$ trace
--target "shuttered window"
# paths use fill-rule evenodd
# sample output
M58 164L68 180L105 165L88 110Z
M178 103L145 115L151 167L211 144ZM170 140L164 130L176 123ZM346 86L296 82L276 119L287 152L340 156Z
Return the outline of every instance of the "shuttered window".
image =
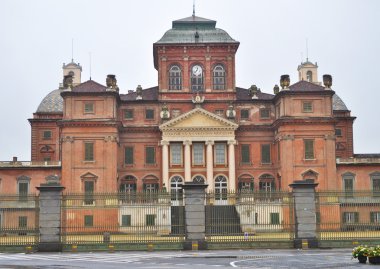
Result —
M85 181L84 184L85 198L85 202L84 200L85 205L92 205L94 201L94 181Z
M132 226L131 225L131 215L122 215L122 222L121 226L126 227Z
M26 228L27 226L27 216L19 216L18 220L18 224L19 228Z
M134 163L134 154L133 156L134 151L133 147L125 147L125 164L128 165L133 165Z
M280 220L279 213L270 213L270 224L280 224Z
M249 164L250 162L250 145L243 145L245 144L241 145L241 162L244 164Z
M86 142L84 143L85 149L85 155L84 157L85 161L94 161L94 143L92 142Z
M146 147L145 150L145 163L148 164L154 164L156 163L155 154L155 147Z
M152 214L148 214L147 216L146 214L146 226L155 226L155 223L156 215Z
M93 215L85 215L84 218L84 226L87 227L93 227Z
M304 141L304 156L306 160L310 159L314 159L314 140L306 139Z
M270 145L271 144L264 144L262 145L261 146L261 161L263 164L267 164L271 163Z

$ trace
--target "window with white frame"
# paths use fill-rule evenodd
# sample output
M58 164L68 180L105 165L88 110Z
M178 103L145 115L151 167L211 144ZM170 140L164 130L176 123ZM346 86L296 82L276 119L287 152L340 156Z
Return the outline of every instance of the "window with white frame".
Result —
M225 71L223 66L221 65L216 65L213 70L213 86L214 90L224 90L225 88Z
M359 212L344 212L343 215L343 222L346 223L358 223L359 221Z
M173 178L172 176L170 189L171 193L171 200L175 201L176 200L182 200L183 195L183 191L182 187L183 183L183 179L179 176L174 176Z
M215 163L218 164L225 164L226 162L226 145L221 143L216 143L215 146Z
M370 212L370 219L371 223L380 223L380 212Z
M172 143L170 144L171 160L171 164L174 165L181 165L182 163L182 144L178 143Z
M193 164L196 165L203 165L204 163L204 144L202 143L193 143Z
M170 67L169 74L169 90L181 90L182 88L182 76L180 67L176 65L174 65Z

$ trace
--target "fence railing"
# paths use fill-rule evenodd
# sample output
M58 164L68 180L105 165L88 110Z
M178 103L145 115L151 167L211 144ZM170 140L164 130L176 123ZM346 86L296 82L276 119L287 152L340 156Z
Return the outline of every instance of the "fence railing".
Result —
M38 196L32 194L28 195L0 195L0 245L10 245L14 246L21 245L36 245L39 241L39 203Z

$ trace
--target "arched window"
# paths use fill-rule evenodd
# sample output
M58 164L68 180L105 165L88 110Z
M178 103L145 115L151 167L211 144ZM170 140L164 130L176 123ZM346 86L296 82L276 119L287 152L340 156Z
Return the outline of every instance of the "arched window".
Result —
M225 176L220 175L215 178L215 200L227 200L227 180Z
M181 90L182 88L182 75L180 67L176 65L174 65L170 67L169 72L169 90Z
M130 175L126 175L121 181L119 188L120 195L123 203L128 202L135 201L136 197L136 184L137 180L134 176Z
M205 182L205 180L203 176L199 175L195 176L194 175L193 182L195 183L204 184Z
M213 89L216 90L224 90L225 88L225 71L223 66L221 65L216 65L213 70Z
M199 92L204 90L204 74L202 66L201 66L197 64L195 65L193 65L190 71L191 84L191 88L192 92Z
M254 190L254 179L251 175L247 174L243 175L241 175L238 179L238 188L239 192L249 192Z
M182 187L183 183L183 179L179 176L173 176L171 179L171 185L170 189L171 193L171 200L175 201L184 199L183 198L183 191Z
M272 175L268 174L263 174L265 175L260 176L259 181L259 187L260 191L268 192L268 193L275 190L275 187L274 178Z
M312 78L313 80L312 75L312 71L307 71L306 76L308 82L312 82Z

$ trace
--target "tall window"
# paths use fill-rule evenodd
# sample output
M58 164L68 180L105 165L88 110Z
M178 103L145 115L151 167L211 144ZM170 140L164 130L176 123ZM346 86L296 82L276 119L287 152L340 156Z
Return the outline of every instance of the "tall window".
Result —
M93 227L93 215L84 215L84 226L87 227Z
M370 175L372 183L373 194L376 196L380 196L380 172L376 172L371 174Z
M172 176L170 189L171 193L171 200L175 201L178 200L182 200L183 191L182 189L183 179L179 176L174 176L173 178Z
M190 72L191 86L191 88L192 92L196 92L203 91L204 89L204 76L202 67L199 65L193 65Z
M250 164L250 145L246 144L242 144L241 147L241 163L244 164Z
M92 142L85 142L84 145L85 149L84 156L85 154L84 159L86 161L94 161L94 143Z
M355 175L351 173L347 173L343 174L343 183L344 191L346 196L353 196L354 185L354 181Z
M370 219L371 223L375 223L379 224L380 222L380 212L370 212Z
M28 198L29 187L30 177L25 176L21 176L17 178L17 184L18 191L19 201L26 201Z
M18 222L19 229L20 228L27 228L27 216L19 216L18 219L19 224Z
M204 163L204 144L200 143L194 143L193 146L193 164L196 165L203 165Z
M225 164L226 162L226 145L221 143L216 143L215 146L215 163L218 164Z
M156 163L155 154L155 147L149 146L148 145L145 149L145 163L151 165Z
M176 65L172 65L169 71L169 90L181 90L182 88L182 76L180 67Z
M171 163L173 165L181 165L182 163L182 145L179 143L171 143L170 145Z
M224 90L225 88L225 71L223 66L221 65L216 65L213 70L213 89L216 90Z
M308 82L312 82L312 71L307 71L306 76Z
M314 140L309 139L305 139L304 142L304 156L306 160L310 159L314 159L315 158L314 151Z
M125 164L128 165L133 165L134 163L134 148L130 146L126 146L128 147L125 147Z
M92 205L94 202L94 181L84 181L84 186L85 198L85 202L84 200L85 205Z
M270 144L264 144L262 145L261 146L261 163L266 164L267 164L271 163Z
M123 201L123 202L132 201L135 199L136 195L136 184L137 180L134 176L128 175L122 181L119 188L120 194Z
M218 200L227 200L227 180L225 176L217 176L215 179L215 199Z

